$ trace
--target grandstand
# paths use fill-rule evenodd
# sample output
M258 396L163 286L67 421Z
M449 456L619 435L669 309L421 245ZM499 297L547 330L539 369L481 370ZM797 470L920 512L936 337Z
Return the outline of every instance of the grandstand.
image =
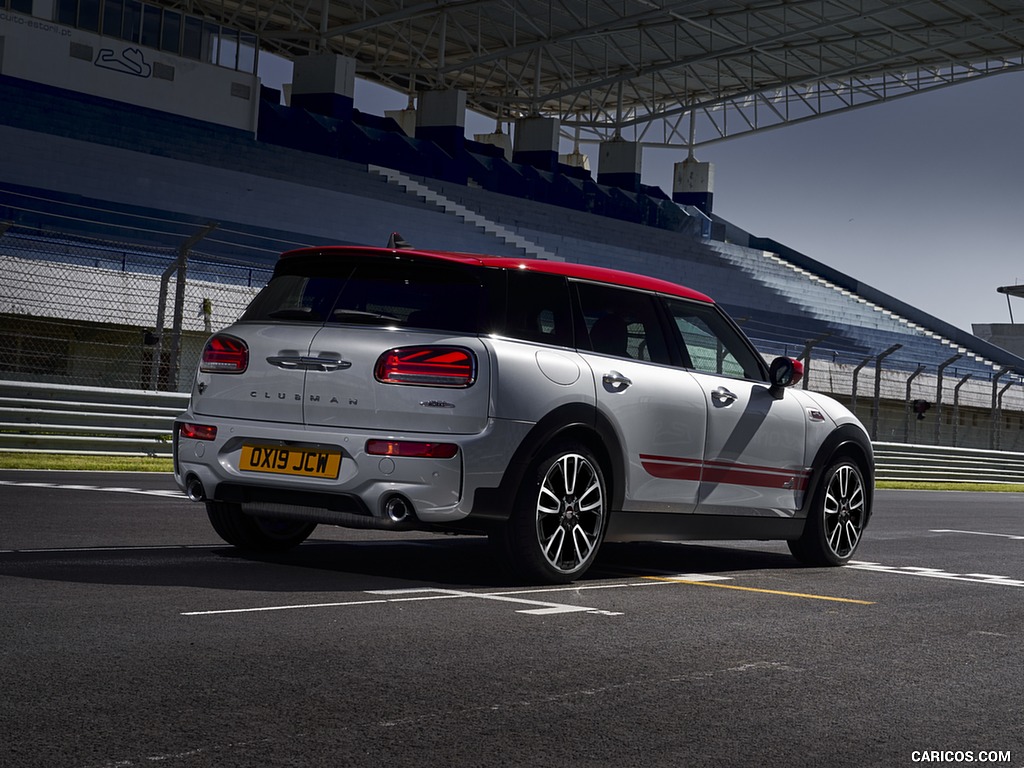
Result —
M282 101L282 93L260 87L254 73L232 69L231 95L248 92L249 111L196 113L199 107L80 85L61 77L35 78L9 63L17 45L0 46L0 101L15 107L0 110L0 223L0 371L3 378L187 390L197 352L210 328L230 322L263 280L280 250L319 243L383 245L394 229L420 247L561 260L627 269L683 283L714 296L740 322L766 358L782 354L806 359L810 385L853 405L880 439L939 443L941 424L921 426L909 413L913 399L952 404L963 413L946 415L946 425L960 426L959 445L1024 449L1021 387L1024 360L774 241L764 240L713 214L707 199L693 204L635 181L620 185L544 154L508 156L501 146L442 131L407 133L396 120L309 96ZM25 355L26 337L37 332L63 354L72 359L83 335L75 326L102 329L130 351L116 358L91 341L89 365L39 364L39 354ZM159 319L181 280L173 373L147 374L169 367L143 340L167 335L174 309ZM151 56L152 62L186 75L194 68L182 49ZM47 33L90 49L89 62L106 38L91 33L80 41L55 22ZM0 20L0 39L25 33L12 19L30 15L13 7ZM203 235L189 246L186 281L182 242ZM115 368L129 378L111 380Z

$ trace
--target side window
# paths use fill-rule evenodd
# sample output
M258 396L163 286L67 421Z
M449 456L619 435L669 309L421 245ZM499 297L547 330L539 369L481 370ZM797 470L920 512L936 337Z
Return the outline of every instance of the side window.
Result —
M733 377L758 380L763 379L762 369L755 355L729 322L713 306L670 299L665 302L682 338L685 365L697 371Z
M564 277L527 271L507 270L508 299L507 303L506 332L511 337L523 340L569 347L573 346L572 315L567 282Z
M670 363L670 358L662 326L659 319L654 297L641 292L590 283L577 283L576 287L588 337L580 340L579 346L590 349L595 352L643 361L659 363Z

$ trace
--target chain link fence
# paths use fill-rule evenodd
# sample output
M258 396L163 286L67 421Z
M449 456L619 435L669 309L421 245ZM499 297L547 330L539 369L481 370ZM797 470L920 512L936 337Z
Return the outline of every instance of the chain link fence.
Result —
M75 238L43 237L11 225L0 238L0 378L60 384L169 391L188 391L205 341L211 332L234 321L268 280L272 269L216 259L190 249L188 240L177 250L143 249L130 244Z
M195 249L203 231L175 249L144 248L127 243L45 235L10 225L0 227L0 379L43 383L154 391L189 391L202 349L209 334L235 321L270 277L271 268L211 257ZM883 351L871 363L850 364L831 359L823 348L808 367L807 387L835 397L853 410L878 441L1024 452L1024 388L1017 372L976 370L972 375L921 366L915 372L885 367Z

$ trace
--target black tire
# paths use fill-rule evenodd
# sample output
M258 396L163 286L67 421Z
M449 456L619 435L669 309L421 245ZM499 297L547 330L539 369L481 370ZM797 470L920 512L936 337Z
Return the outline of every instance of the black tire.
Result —
M258 517L245 514L242 510L240 504L221 501L206 501L207 514L214 529L224 541L242 550L266 553L283 551L293 548L306 540L316 527L316 523Z
M788 542L793 555L806 566L840 566L846 564L852 557L856 550L869 515L868 497L862 472L857 464L850 459L842 458L830 465L824 474L812 500L802 536L797 540Z
M503 547L513 569L518 575L532 582L549 583L568 583L582 576L592 565L603 540L608 518L608 495L603 471L596 457L581 443L564 442L545 450L531 466L517 496L512 516L496 538Z

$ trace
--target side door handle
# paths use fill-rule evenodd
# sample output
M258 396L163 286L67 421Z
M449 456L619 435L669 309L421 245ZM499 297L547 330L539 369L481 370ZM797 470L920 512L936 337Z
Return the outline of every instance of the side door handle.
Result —
M721 406L727 406L736 401L738 396L723 386L720 386L711 392L710 395L715 404Z
M613 370L603 375L602 379L605 389L611 392L622 392L632 384L631 379L616 371Z

